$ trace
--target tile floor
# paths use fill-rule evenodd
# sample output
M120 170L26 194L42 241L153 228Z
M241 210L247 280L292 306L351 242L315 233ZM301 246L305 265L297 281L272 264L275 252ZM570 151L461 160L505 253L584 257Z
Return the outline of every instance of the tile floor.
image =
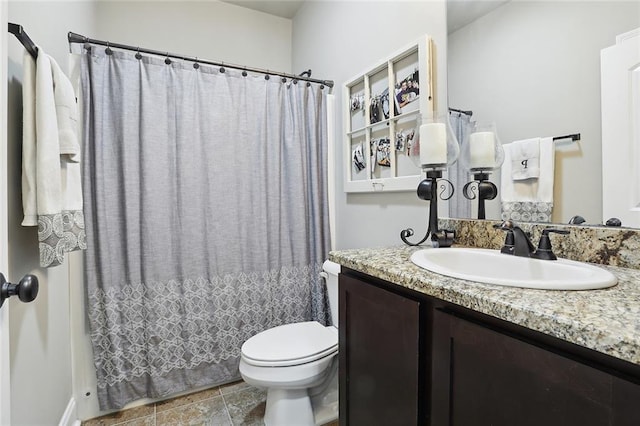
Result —
M82 426L161 426L202 425L213 426L264 425L262 419L264 415L266 396L266 390L257 389L241 381L235 383L212 388L173 399L130 409L82 422ZM337 421L324 426L338 426Z

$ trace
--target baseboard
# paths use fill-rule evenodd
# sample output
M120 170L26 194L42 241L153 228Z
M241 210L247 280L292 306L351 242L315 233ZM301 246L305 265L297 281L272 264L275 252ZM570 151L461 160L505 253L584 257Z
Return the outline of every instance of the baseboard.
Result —
M82 424L78 418L77 414L75 398L73 396L69 402L61 419L60 418L59 426L79 426Z

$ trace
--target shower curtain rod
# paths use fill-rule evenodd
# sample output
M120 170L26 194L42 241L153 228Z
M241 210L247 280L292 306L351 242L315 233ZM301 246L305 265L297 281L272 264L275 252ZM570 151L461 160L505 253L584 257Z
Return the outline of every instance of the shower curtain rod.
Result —
M192 57L174 54L169 52L165 52L133 46L115 43L107 41L92 39L73 32L68 32L68 41L70 44L75 43L87 43L105 46L108 48L115 48L134 51L141 53L145 53L163 57L172 58L189 61L199 64L205 64L236 69L248 72L277 76L294 80L298 80L321 84L332 88L335 83L331 80L322 80L310 78L311 70L307 70L299 75L290 74L263 69L206 60L200 59L196 57ZM305 73L309 77L304 77Z
M462 110L453 108L448 108L450 112L455 112L463 114L470 116L474 115L473 114L473 112L471 111Z

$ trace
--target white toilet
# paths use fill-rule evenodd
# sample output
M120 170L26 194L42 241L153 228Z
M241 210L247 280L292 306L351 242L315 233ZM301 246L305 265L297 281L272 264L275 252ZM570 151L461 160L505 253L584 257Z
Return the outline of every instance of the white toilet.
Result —
M335 420L338 416L338 381L337 372L338 336L338 276L341 266L331 261L325 261L322 275L326 282L333 325L326 327L314 321L282 325L259 333L246 341L241 348L240 372L246 383L259 387L267 388L267 397L264 421L266 426L310 426L322 424Z

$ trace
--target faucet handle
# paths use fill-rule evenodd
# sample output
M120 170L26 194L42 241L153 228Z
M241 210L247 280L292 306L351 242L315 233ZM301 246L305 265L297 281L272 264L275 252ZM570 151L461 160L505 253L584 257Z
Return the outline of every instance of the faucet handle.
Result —
M550 233L555 233L562 234L567 235L565 234L570 234L570 230L559 229L553 228L546 228L542 231L542 235L547 235Z
M549 236L549 233L570 234L570 230L566 230L551 228L545 228L542 232L539 242L538 247L535 252L531 254L531 257L539 259L548 260L557 260L557 256L553 253L551 243Z
M505 241L503 246L500 251L504 254L513 254L515 249L515 237L513 231L513 221L507 220L499 224L494 224L493 228L502 230L506 232Z
M495 229L500 229L506 231L510 231L516 226L514 222L508 219L498 224L494 224L493 227Z

